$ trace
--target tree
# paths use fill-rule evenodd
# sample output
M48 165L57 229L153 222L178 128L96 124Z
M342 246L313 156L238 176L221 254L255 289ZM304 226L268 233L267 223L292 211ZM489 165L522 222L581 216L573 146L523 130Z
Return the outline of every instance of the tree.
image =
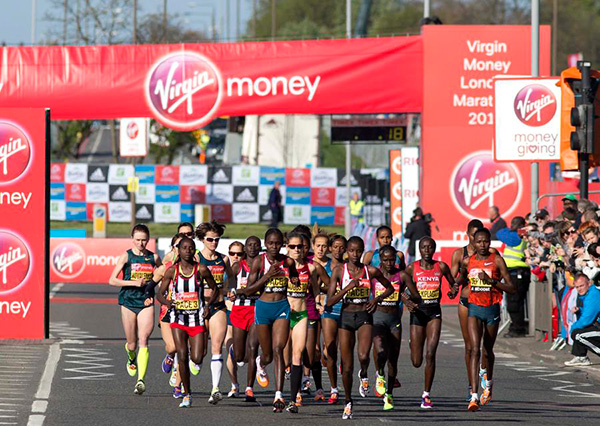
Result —
M89 120L72 120L70 121L60 121L54 122L58 130L58 140L55 148L52 153L53 157L62 160L79 159L81 146L91 135L93 128L93 122Z

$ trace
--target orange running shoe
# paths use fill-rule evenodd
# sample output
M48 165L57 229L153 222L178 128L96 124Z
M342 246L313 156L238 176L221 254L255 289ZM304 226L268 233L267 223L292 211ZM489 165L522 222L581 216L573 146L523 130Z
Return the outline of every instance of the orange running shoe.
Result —
M269 380L268 375L266 371L260 364L260 356L258 356L256 360L257 373L256 374L256 379L259 385L264 388L268 386L269 384Z
M491 388L489 389L487 388L483 390L480 400L481 405L486 405L490 403L491 401L492 392Z
M254 394L253 389L249 388L245 390L245 402L256 402L256 399Z
M325 401L325 395L323 390L322 389L318 389L316 392L315 397L315 401L317 402L321 401Z
M303 405L302 403L303 401L302 396L299 392L296 396L296 402L295 402L297 406L301 406Z
M470 403L469 401L468 410L469 412L473 412L479 410L480 406L479 405L479 401L475 399L471 399Z
M334 405L338 403L339 397L338 393L336 392L332 392L329 399L328 400L328 404Z

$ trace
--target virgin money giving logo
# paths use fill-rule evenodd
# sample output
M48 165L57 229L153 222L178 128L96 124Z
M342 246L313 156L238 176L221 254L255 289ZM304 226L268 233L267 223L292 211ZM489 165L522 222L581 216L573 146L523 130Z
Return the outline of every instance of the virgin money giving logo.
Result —
M454 203L458 210L466 217L470 219L475 218L486 219L488 210L491 206L498 206L504 216L508 216L517 208L522 196L522 178L517 168L511 163L498 163L493 161L493 155L491 151L481 151L470 154L459 161L452 175L450 182L450 191Z
M65 242L57 246L51 255L51 266L56 274L63 278L68 279L73 278L81 274L85 267L85 252L79 245L69 242Z
M175 52L162 58L153 65L146 79L146 97L148 104L159 121L168 126L177 130L188 131L198 128L209 122L216 113L222 97L223 84L219 70L209 59L197 53L191 52Z
M517 117L521 122L528 126L537 127L545 125L554 117L557 109L557 103L554 95L549 88L538 84L533 84L526 86L519 91L514 101L514 110Z
M130 139L134 139L138 136L139 132L139 128L136 122L132 121L127 125L127 134Z
M7 293L17 288L26 280L31 264L30 252L24 242L18 237L10 232L0 231L0 294Z
M25 172L30 161L31 155L31 145L29 140L24 131L15 125L4 122L0 122L0 184L6 183L15 180Z

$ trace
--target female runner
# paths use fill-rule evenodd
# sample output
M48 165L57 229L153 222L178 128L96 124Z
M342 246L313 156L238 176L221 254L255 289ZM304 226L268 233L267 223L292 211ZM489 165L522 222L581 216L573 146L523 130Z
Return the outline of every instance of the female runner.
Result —
M228 398L237 398L239 395L239 385L237 375L237 365L234 360L233 347L233 326L230 318L233 305L235 299L231 293L229 291L225 300L227 311L226 310L227 320L227 330L225 338L225 346L227 355L227 369L232 386L228 394ZM244 260L244 244L239 241L234 241L229 245L228 254L229 259L232 270L235 274L234 266Z
M219 384L223 367L222 349L227 329L226 305L224 299L224 279L226 274L228 281L227 288L233 288L235 284L235 276L232 271L227 257L216 251L220 239L224 232L225 226L214 221L199 224L196 229L196 237L205 244L203 248L198 254L201 263L209 269L217 285L219 295L214 302L208 305L208 313L205 323L210 334L212 355L211 365L212 390L208 402L214 405L223 399L219 388ZM204 297L208 299L212 296L213 290L205 285ZM191 365L191 372L195 375L199 373L201 366ZM207 352L208 340L208 334L204 333L205 343L204 351Z
M133 248L128 250L120 256L110 277L109 284L120 288L118 300L121 307L121 317L127 341L125 347L128 356L127 365L127 371L130 376L135 376L137 371L138 378L133 392L138 395L143 394L146 388L144 381L149 360L148 341L154 326L154 303L145 303L148 297L145 291L145 286L152 281L154 269L161 265L160 257L146 249L150 235L148 227L142 224L133 226L132 232ZM139 350L136 357L136 350L139 343ZM122 271L122 279L117 277Z
M378 303L391 295L394 291L392 285L377 268L365 265L360 260L364 252L364 241L359 237L354 236L349 239L347 249L348 261L345 265L336 267L332 274L330 285L328 291L327 306L334 306L338 301L343 300L339 333L342 362L342 374L346 403L342 418L351 420L353 404L351 394L355 344L358 337L358 357L361 367L359 371L360 384L359 389L361 396L366 397L369 389L368 371L369 357L372 341L372 314L375 310ZM371 279L376 279L385 287L385 291L377 297L370 299L371 293ZM338 287L340 292L335 293Z
M207 313L204 308L203 281L213 290L209 303L214 302L218 295L217 286L210 272L206 266L197 263L194 259L196 249L194 241L190 238L184 236L179 243L179 250L180 260L165 271L157 298L161 304L165 305L170 313L170 326L172 330L179 361L179 372L184 390L183 399L179 406L183 408L191 406L190 372L188 366L188 354L192 362L197 364L201 362L204 342L203 333L205 333L204 320ZM170 299L164 296L170 291ZM191 351L187 350L189 344Z

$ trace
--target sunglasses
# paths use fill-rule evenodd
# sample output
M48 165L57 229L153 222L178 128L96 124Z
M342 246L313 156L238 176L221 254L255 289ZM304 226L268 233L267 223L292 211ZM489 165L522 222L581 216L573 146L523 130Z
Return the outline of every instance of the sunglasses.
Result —
M220 238L219 237L215 238L211 237L205 237L204 240L206 240L206 241L211 243L214 242L218 243L220 240Z
M567 230L565 233L565 235L571 235L576 233L576 230Z
M184 233L182 234L188 237L192 237L194 236L194 232L186 232L188 233Z
M293 245L288 244L287 247L287 248L292 250L299 249L303 249L304 245L303 244Z
M239 257L243 256L243 252L235 252L229 251L229 256L237 256Z

